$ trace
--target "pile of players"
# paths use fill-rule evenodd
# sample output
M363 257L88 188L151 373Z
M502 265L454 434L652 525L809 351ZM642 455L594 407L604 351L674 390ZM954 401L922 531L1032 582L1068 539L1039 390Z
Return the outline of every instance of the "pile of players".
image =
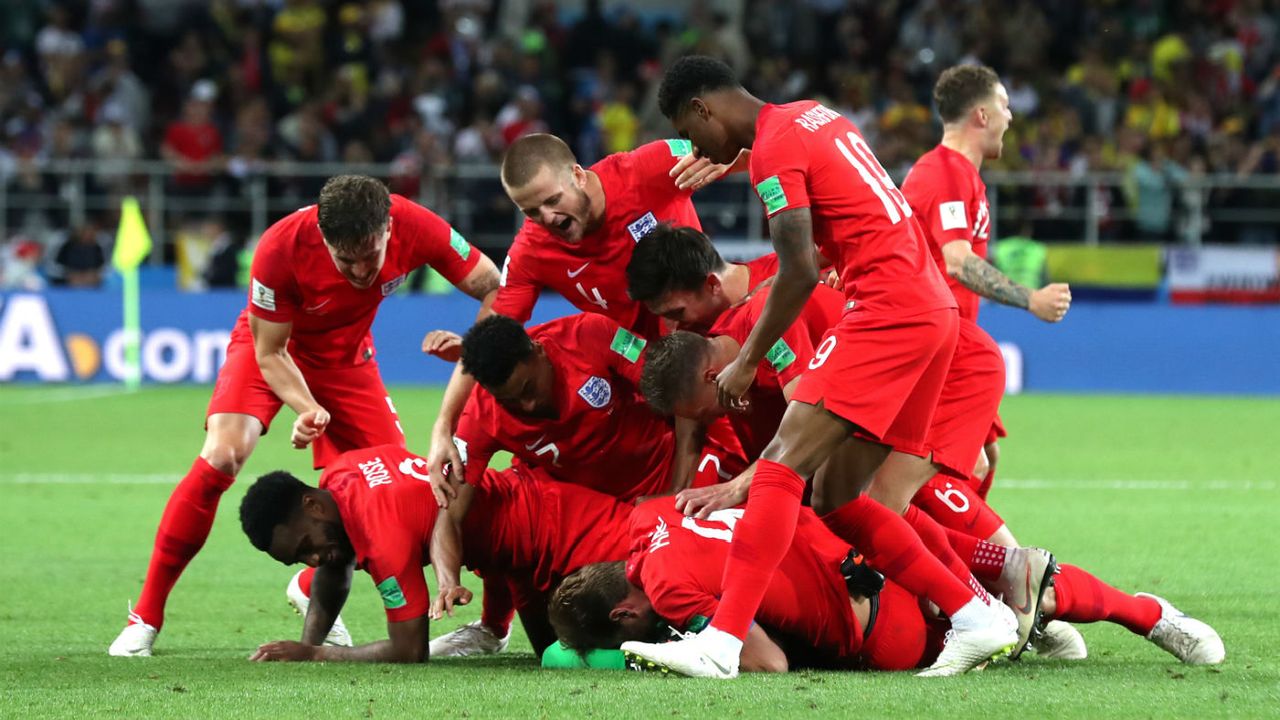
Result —
M976 323L980 296L1059 322L1072 300L1065 284L1032 290L1013 282L984 260L990 222L979 166L999 154L1011 118L1007 93L992 70L967 65L943 72L934 91L945 134L898 189L850 121L815 101L770 105L750 95L722 62L696 55L675 62L661 84L659 104L682 139L655 142L582 168L561 139L534 134L515 141L502 162L502 185L526 218L500 271L442 219L363 176L340 176L327 182L316 205L296 211L267 230L254 256L249 303L236 326L207 414L205 446L165 507L141 597L109 653L150 656L171 588L206 539L220 498L284 403L297 413L291 442L314 451L318 488L282 471L260 476L243 499L240 522L253 545L283 563L309 566L290 580L286 596L305 618L302 640L265 643L252 659L403 661L504 650L516 615L545 666L628 666L713 678L799 667L920 671L925 676L955 675L1030 649L1046 657L1081 660L1088 652L1073 623L1115 621L1187 663L1221 663L1224 647L1214 630L1154 595L1124 593L1042 549L1022 547L986 499L997 464L1004 365L996 344ZM425 263L482 303L476 323L464 336L441 330L426 335L423 351L457 363L425 458L410 452L379 373L369 330L379 302ZM690 197L695 190L732 172L747 172L761 200L776 253L745 264L726 263L702 231ZM369 573L387 610L388 639L354 646L339 616L355 569ZM459 580L464 566L483 578L481 620L430 641L429 623L473 598ZM583 313L525 328L543 289L558 291ZM488 467L499 450L514 456L505 471ZM423 571L429 563L437 576L433 598Z

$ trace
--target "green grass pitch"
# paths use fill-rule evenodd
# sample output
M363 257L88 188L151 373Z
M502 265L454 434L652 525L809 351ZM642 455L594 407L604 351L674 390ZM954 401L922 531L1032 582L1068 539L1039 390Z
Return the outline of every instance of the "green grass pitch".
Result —
M287 448L287 411L224 500L212 537L175 590L154 659L109 659L104 651L124 621L126 601L138 593L162 504L199 449L208 388L154 388L131 395L112 389L0 387L0 598L0 717L517 717L674 718L799 717L1186 717L1280 715L1279 534L1280 402L1263 399L1027 395L1006 399L1003 413L1010 431L992 499L1023 543L1045 546L1124 589L1154 591L1215 626L1226 641L1227 662L1218 669L1191 668L1115 625L1084 626L1092 657L1081 663L1037 661L1001 664L962 678L926 681L905 674L801 673L716 683L618 673L541 671L518 632L510 652L497 658L399 666L250 664L245 659L260 641L295 638L301 624L284 603L283 589L291 573L251 548L239 529L235 512L248 479L273 468L286 467L310 479L309 456ZM373 585L359 576L344 615L358 642L384 637L385 627ZM421 450L439 399L438 390L394 389L412 447ZM459 617L432 628L436 635L476 616L469 607Z

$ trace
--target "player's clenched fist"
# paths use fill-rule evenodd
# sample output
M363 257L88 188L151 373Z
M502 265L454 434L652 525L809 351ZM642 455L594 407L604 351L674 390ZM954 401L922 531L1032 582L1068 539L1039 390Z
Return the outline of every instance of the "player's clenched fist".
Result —
M755 367L744 364L740 355L722 369L717 377L718 395L718 400L723 407L733 410L740 410L746 406L745 394L755 378Z
M1068 283L1053 283L1030 293L1028 310L1038 318L1047 322L1056 323L1063 319L1071 304L1071 294Z
M324 432L330 421L330 414L323 407L301 413L295 421L291 438L293 447L300 449L308 446Z
M461 336L456 333L445 330L436 330L428 333L424 338L422 344L422 352L452 363L456 363L460 359L462 342Z

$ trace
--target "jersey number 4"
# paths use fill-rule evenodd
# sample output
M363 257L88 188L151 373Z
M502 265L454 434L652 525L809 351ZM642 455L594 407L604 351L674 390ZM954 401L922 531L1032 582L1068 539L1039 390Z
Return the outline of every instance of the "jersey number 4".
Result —
M863 138L852 131L847 134L848 146L837 137L835 144L844 157L857 171L860 177L880 200L890 220L895 225L912 215L911 209L901 192L876 158Z

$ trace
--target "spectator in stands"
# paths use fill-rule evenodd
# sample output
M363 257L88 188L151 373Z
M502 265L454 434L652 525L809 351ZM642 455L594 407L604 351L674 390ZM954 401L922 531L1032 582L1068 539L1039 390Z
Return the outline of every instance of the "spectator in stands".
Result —
M188 196L205 194L213 189L215 178L223 161L223 142L221 133L213 122L213 104L217 96L217 85L211 80L206 79L195 82L184 105L181 117L167 127L161 151L162 157L175 165L172 189L179 194Z
M1134 215L1134 223L1138 236L1143 240L1165 242L1173 239L1174 223L1174 203L1175 197L1188 175L1187 170L1169 158L1167 144L1163 141L1148 141L1140 152L1137 160L1130 169L1127 178L1127 188L1129 203Z
M57 251L54 261L60 283L69 287L86 288L95 288L101 285L103 271L106 264L106 257L99 229L94 223L90 222L79 227L69 234Z
M129 171L130 163L143 157L142 141L136 129L128 123L127 110L116 101L109 101L99 109L99 122L93 131L90 141L98 183L114 195L124 194L129 190L131 182Z

